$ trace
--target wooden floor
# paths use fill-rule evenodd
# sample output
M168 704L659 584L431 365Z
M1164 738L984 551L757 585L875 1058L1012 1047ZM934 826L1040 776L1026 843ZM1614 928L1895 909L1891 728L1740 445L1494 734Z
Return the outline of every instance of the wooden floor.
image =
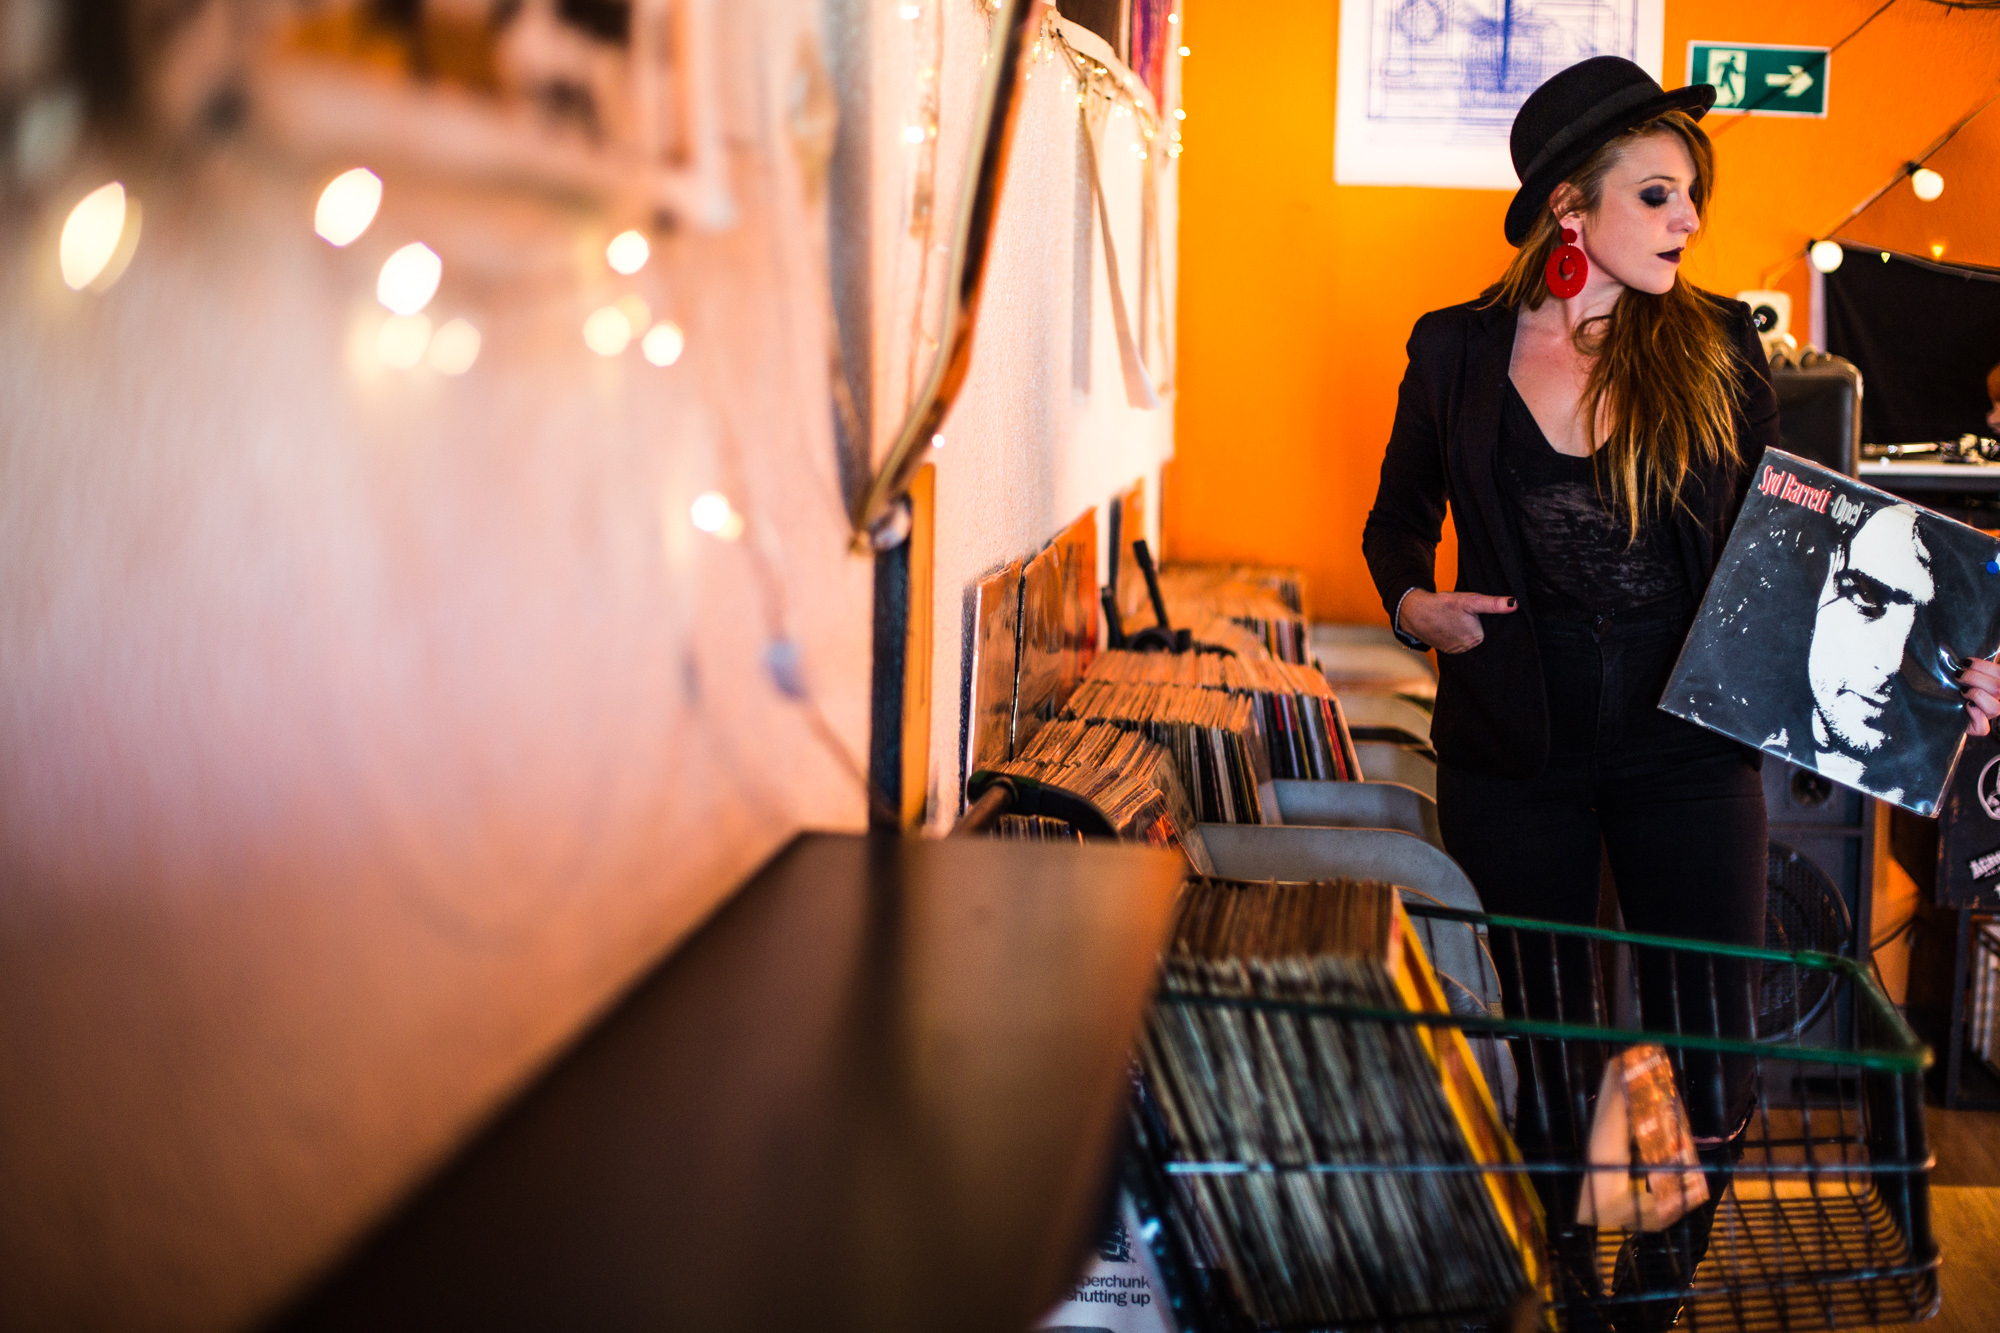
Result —
M1937 1163L1932 1179L1933 1230L1943 1258L1940 1278L1944 1302L1938 1318L1925 1324L1897 1326L1932 1333L1991 1333L2000 1327L2000 1112L1947 1112L1934 1107L1927 1109L1926 1122Z

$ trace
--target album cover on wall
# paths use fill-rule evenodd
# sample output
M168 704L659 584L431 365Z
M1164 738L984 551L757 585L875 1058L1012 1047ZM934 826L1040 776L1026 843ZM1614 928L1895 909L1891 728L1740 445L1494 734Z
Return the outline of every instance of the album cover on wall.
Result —
M1774 448L1766 451L1660 705L1667 711L1922 815L1933 816L1963 743L1968 717L1955 679L1967 660L2000 649L2000 539Z

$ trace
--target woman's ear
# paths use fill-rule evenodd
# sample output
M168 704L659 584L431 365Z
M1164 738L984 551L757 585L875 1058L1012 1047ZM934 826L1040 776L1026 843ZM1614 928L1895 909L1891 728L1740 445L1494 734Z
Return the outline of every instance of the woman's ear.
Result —
M1566 182L1555 189L1550 196L1549 206L1559 228L1567 227L1581 232L1585 213L1582 196L1575 186Z

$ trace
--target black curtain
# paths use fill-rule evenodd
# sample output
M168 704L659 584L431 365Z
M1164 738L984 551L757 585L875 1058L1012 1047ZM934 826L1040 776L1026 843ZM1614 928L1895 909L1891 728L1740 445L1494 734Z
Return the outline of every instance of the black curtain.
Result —
M1938 263L1897 253L1844 245L1845 261L1824 278L1826 350L1851 361L1863 372L1863 440L1876 444L1953 439L1964 433L1988 434L1985 376L2000 360L2000 269Z

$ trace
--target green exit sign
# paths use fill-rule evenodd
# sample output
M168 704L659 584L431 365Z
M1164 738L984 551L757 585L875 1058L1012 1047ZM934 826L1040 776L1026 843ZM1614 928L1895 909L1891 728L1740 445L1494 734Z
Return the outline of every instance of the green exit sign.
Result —
M1745 43L1689 42L1688 84L1708 83L1715 85L1718 95L1713 111L1720 113L1821 117L1826 116L1830 49L1823 47L1788 47Z

